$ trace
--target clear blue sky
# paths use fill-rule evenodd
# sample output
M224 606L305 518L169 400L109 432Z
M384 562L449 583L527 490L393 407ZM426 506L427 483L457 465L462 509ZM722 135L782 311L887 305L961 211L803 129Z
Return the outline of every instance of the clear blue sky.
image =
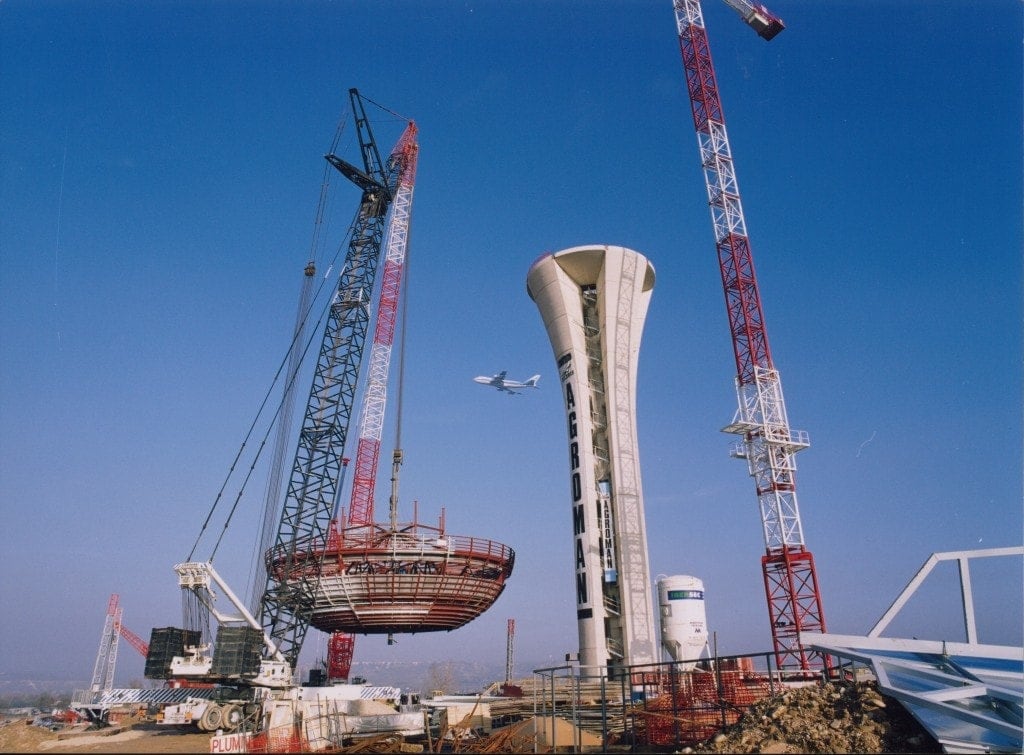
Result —
M770 638L759 562L763 547L752 481L720 432L735 410L734 365L670 0L595 2L60 2L8 0L0 5L0 502L3 511L0 678L89 678L110 593L120 592L127 625L139 634L182 621L173 564L185 558L288 343L328 147L352 88L419 123L421 154L413 215L402 491L406 517L415 498L426 520L445 508L451 533L491 537L517 549L516 573L493 610L457 633L406 638L389 649L380 638L359 638L355 660L467 659L504 664L506 618L517 619L517 673L560 659L576 645L565 429L550 346L524 284L530 263L542 253L586 243L622 244L647 255L658 273L640 357L638 422L652 572L704 578L709 622L723 653L767 650ZM704 6L776 362L794 429L808 430L813 446L799 456L799 498L807 544L815 554L830 631L865 633L931 552L1021 544L1021 137L1022 5L1015 1L773 2L788 30L767 44L717 0ZM1020 562L974 568L982 641L1021 642ZM928 590L891 634L961 639L954 595ZM243 592L263 488L254 485L217 560L221 571ZM538 392L509 399L470 381L499 370L543 376ZM338 181L334 240L351 218L359 196ZM122 645L118 681L142 677L142 659ZM389 147L401 124L382 118L377 138Z

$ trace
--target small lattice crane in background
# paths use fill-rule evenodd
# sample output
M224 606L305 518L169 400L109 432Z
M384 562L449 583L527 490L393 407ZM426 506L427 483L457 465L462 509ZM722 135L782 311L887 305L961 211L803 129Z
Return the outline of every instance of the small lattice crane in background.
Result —
M124 637L145 659L149 650L148 644L122 624L123 608L119 602L119 594L111 594L108 603L104 626L96 659L90 690L94 693L105 692L113 689L119 638Z

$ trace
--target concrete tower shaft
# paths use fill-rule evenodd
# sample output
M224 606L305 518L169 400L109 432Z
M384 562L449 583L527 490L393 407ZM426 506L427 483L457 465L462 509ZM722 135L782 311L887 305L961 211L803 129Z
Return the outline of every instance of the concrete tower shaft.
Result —
M543 255L530 267L526 289L541 313L557 363L568 429L575 585L579 638L579 662L583 667L610 667L657 662L658 656L653 610L636 425L636 379L641 336L655 280L653 265L641 254L620 246L588 245Z

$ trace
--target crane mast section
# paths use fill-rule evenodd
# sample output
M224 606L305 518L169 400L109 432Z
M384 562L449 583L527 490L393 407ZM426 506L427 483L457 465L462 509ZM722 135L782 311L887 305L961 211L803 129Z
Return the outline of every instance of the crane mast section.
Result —
M754 365L772 368L772 361L736 174L700 5L696 0L677 0L674 6L686 81L701 159L733 342L735 361L740 382L745 385L754 382Z
M331 635L328 644L327 675L329 680L349 680L353 657L355 637L351 634L336 632Z
M395 153L382 165L357 91L350 90L366 170L360 170L331 154L325 159L363 190L344 263L330 307L274 545L267 556L267 585L260 603L263 628L293 668L308 630L314 587L319 575L317 567L310 569L308 556L311 549L323 550L340 485L343 453L347 437L369 316L370 301L379 260L386 217L396 184L399 165Z
M767 553L777 553L788 547L803 547L804 541L796 496L795 453L809 445L806 432L793 433L789 427L780 378L773 365L736 173L700 5L696 0L680 0L674 4L684 68L706 187L737 370L736 384L738 407L732 423L723 430L743 436L742 446L733 450L733 455L747 460L750 474L755 480Z
M514 646L515 620L510 617L507 621L507 635L506 658L505 683L510 683L513 677L514 667L513 658Z
M122 610L119 604L119 594L112 594L109 600L102 634L95 664L91 687L92 692L102 692L112 690L116 662Z
M397 189L394 196L387 236L385 260L373 341L370 354L366 388L364 393L348 523L355 526L372 524L374 519L374 492L387 398L387 390L390 362L406 255L418 153L415 123L409 123L395 150L401 165Z
M811 668L810 654L800 645L800 631L824 631L825 625L813 558L805 546L797 499L795 453L810 445L805 432L790 431L778 370L773 364L734 164L699 0L674 0L673 5L691 110L698 141L736 365L736 387L738 407L731 424L722 430L742 436L731 455L747 460L749 474L754 477L766 550L762 563L774 647L779 667ZM763 7L743 0L723 0L764 39L770 40L784 28L782 21Z

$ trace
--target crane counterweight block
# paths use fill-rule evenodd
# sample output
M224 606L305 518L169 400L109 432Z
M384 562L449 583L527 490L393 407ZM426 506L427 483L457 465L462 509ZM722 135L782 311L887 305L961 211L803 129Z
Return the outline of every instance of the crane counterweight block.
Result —
M782 19L775 15L762 4L755 4L747 0L724 0L726 4L739 14L743 21L765 40L769 41L779 34L785 27Z

